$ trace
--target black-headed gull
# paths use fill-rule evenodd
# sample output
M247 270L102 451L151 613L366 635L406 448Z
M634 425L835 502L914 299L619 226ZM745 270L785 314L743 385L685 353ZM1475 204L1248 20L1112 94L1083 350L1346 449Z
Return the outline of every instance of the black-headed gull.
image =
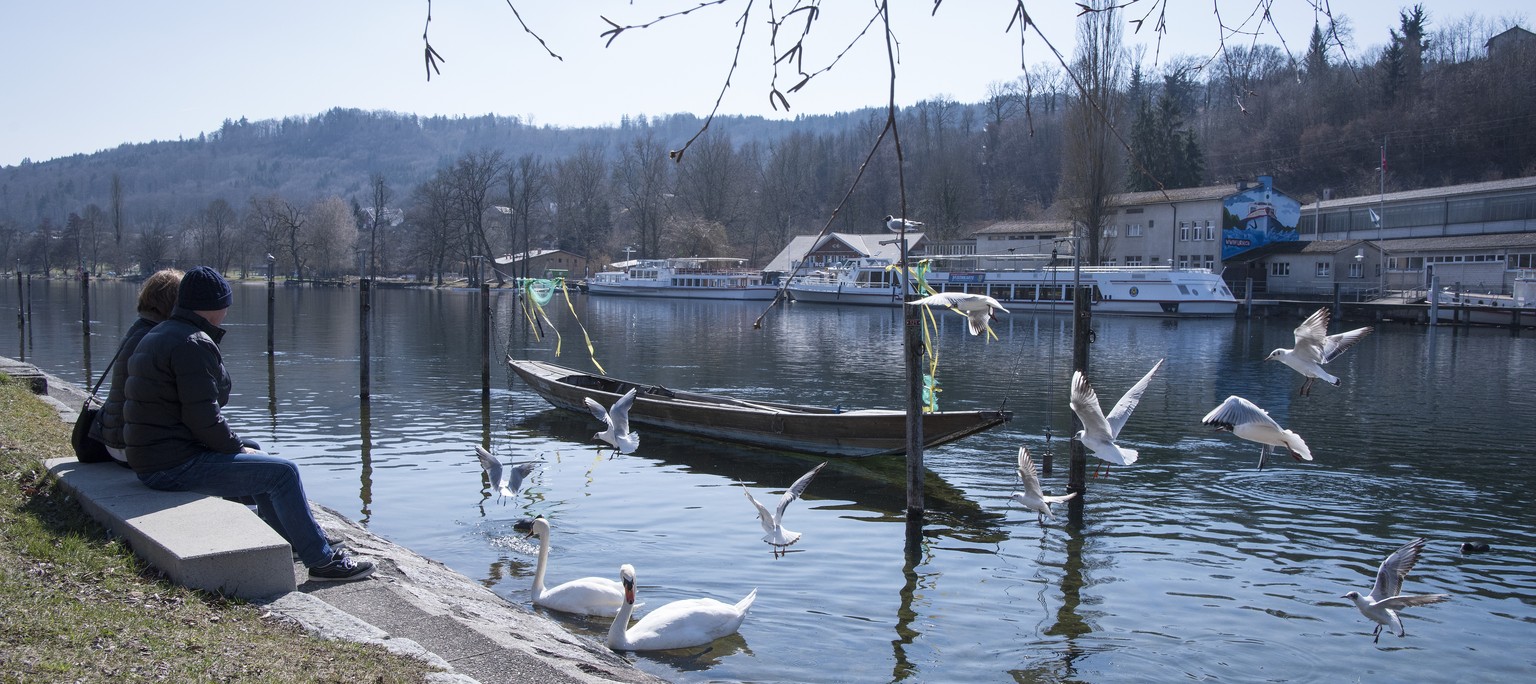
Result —
M1202 422L1217 429L1232 432L1236 437L1262 444L1258 468L1262 470L1270 446L1283 446L1294 459L1312 461L1313 457L1308 447L1301 437L1294 432L1283 428L1263 409L1244 398L1234 395L1228 397L1224 402L1204 416Z
M606 644L615 651L645 651L681 649L707 645L715 640L737 632L756 597L756 588L733 606L711 598L684 599L665 604L651 611L631 627L629 621L634 607L636 575L633 565L623 564L620 573L625 594L624 601L610 626Z
M506 467L488 451L476 444L475 450L480 463L490 482L492 489L501 496L510 498L515 496L519 493L524 480L535 468L537 464L533 462L526 462Z
M1127 465L1134 463L1138 457L1138 451L1118 446L1115 441L1163 361L1160 359L1147 374L1128 390L1115 405L1107 417L1103 413L1097 395L1081 371L1074 371L1071 388L1070 407L1083 424L1083 428L1072 437L1081 442L1098 458L1112 464Z
M1449 594L1400 595L1402 582L1415 565L1426 540L1419 538L1401 547L1386 558L1378 570L1374 584L1369 595L1361 596L1357 591L1349 591L1341 596L1353 602L1361 614L1377 624L1373 632L1373 642L1379 643L1379 636L1384 627L1402 637L1406 635L1397 611L1410 607L1434 604L1448 600Z
M605 425L605 429L594 434L594 438L602 440L612 446L616 453L628 453L634 451L638 446L639 435L630 431L629 420L629 413L636 396L638 388L632 388L613 403L611 407L605 409L600 403L590 397L584 399L585 404L591 413Z
M1307 397L1315 380L1321 379L1335 386L1340 384L1340 379L1326 371L1323 367L1372 332L1373 328L1368 326L1333 335L1327 334L1330 319L1329 308L1320 308L1294 330L1294 349L1277 348L1265 360L1279 360L1307 378L1299 393Z
M808 485L816 475L827 463L823 462L800 477L781 495L776 510L771 512L750 493L743 483L743 489L746 496L756 509L758 517L765 534L762 540L771 545L776 556L782 556L790 545L794 544L802 537L801 533L788 530L782 526L782 519L788 505L801 496Z
M1026 447L1021 446L1018 453L1017 472L1022 484L1022 491L1011 493L1010 498L1027 508L1036 511L1038 521L1042 526L1046 518L1054 519L1050 504L1068 501L1078 495L1075 491L1063 496L1050 496L1044 495L1039 479L1039 475Z
M537 536L540 543L533 585L533 604L561 612L612 618L624 602L624 592L621 583L609 578L587 577L571 580L550 588L545 587L544 580L550 545L550 527L543 515L533 519L529 536Z
M933 306L942 306L953 309L965 315L968 320L970 335L977 335L988 329L989 321L995 317L994 311L1010 312L994 299L986 295L956 292L944 292L908 302L912 305Z
M907 230L913 230L924 225L922 222L901 219L897 218L892 215L885 216L886 227L892 232L901 232L904 228Z

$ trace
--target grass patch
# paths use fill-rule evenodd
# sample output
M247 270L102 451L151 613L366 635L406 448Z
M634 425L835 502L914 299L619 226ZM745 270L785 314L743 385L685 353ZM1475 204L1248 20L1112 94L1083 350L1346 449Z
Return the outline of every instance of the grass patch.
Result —
M45 474L43 459L71 456L68 425L59 420L54 409L7 376L0 374L0 557L0 681L116 681L124 678L186 681L420 682L432 669L424 663L372 646L314 638L294 623L247 603L173 585L115 541Z

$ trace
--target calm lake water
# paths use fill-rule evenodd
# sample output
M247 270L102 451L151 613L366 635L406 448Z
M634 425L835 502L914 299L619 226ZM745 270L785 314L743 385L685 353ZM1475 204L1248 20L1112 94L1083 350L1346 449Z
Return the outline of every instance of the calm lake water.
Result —
M1005 402L1015 419L1004 427L927 452L929 517L916 555L906 555L902 457L832 462L790 508L785 522L806 537L783 559L771 556L741 485L767 503L819 460L644 431L638 452L609 460L591 439L595 420L552 409L511 375L502 360L507 353L591 369L577 316L605 369L617 377L747 397L855 407L900 407L902 384L898 311L804 305L775 311L754 331L762 304L584 298L547 307L560 338L533 339L511 296L494 296L492 387L487 400L481 390L476 292L377 291L371 404L359 402L357 290L277 289L275 359L266 355L265 287L238 286L223 348L236 388L227 413L236 429L301 464L310 497L482 582L513 603L529 604L536 547L511 529L514 519L539 512L553 521L550 581L617 573L621 562L637 566L641 600L651 606L698 595L734 602L756 586L760 595L741 631L705 653L630 656L643 669L677 681L1472 681L1526 681L1536 663L1536 516L1531 511L1536 335L1386 325L1334 364L1344 384L1297 398L1300 375L1262 358L1273 348L1290 345L1295 320L1163 320L1099 317L1090 377L1107 407L1160 357L1168 359L1121 435L1142 460L1090 481L1083 525L1047 524L1009 501L1017 446L1059 457L1046 489L1064 490L1070 341L1068 318L1015 313L995 325L1000 339L988 344L950 314L938 338L943 409L993 408ZM1372 624L1339 595L1368 588L1384 555L1419 535L1431 540L1405 591L1452 593L1452 601L1407 611L1407 637L1371 642ZM86 382L78 284L35 281L25 358L74 383ZM1199 418L1231 393L1247 397L1308 440L1317 461L1300 464L1282 456L1258 472L1256 446L1201 426ZM89 368L99 374L132 319L132 284L95 283ZM543 460L523 496L509 506L487 498L472 446L485 440L503 460ZM608 623L553 614L572 630L601 640ZM17 328L7 324L0 335L0 355L21 354ZM1463 540L1487 540L1494 551L1463 557ZM0 307L17 310L13 279L0 288Z

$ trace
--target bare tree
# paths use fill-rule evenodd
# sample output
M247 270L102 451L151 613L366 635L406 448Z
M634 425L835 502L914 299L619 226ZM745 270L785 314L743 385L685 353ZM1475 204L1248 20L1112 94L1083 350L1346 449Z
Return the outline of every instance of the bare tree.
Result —
M455 230L453 190L449 170L443 169L435 176L417 187L413 195L413 205L408 214L409 221L417 228L411 241L414 248L414 259L423 265L438 287L443 284L443 274L447 255L455 249L460 232Z
M1082 229L1080 251L1074 255L1090 266L1098 264L1109 195L1120 185L1112 175L1116 168L1113 130L1116 120L1115 98L1122 81L1121 26L1112 7L1101 11L1086 12L1079 20L1078 43L1072 75L1079 88L1069 99L1067 145L1063 159L1063 198L1069 205L1071 219ZM1096 7L1103 5L1105 0L1092 0Z
M667 162L664 148L655 138L654 132L649 129L620 149L620 157L614 169L613 185L623 223L633 228L640 256L652 258L663 256L661 248L661 232L669 217L672 167Z
M373 173L370 178L371 197L372 203L368 226L369 227L368 246L364 274L371 279L376 278L379 264L378 247L378 234L381 223L386 220L385 213L393 194L382 173Z
M332 196L317 201L307 212L309 218L305 226L305 240L312 256L310 262L319 276L333 277L352 271L354 248L358 238L357 225L349 204L340 197Z
M487 235L485 224L486 213L491 207L490 189L499 182L506 168L501 151L485 151L468 153L455 164L450 175L454 210L453 218L464 236L461 243L468 253L462 254L466 264L471 256L489 257L494 254Z
M557 210L555 221L560 246L589 259L597 259L609 236L611 221L608 186L605 180L608 176L603 149L595 145L584 145L576 154L558 163L556 167L554 193Z
M548 189L548 171L539 157L526 153L510 165L505 176L508 190L509 226L508 243L524 255L520 277L527 278L532 276L528 271L536 224L544 215L543 201Z

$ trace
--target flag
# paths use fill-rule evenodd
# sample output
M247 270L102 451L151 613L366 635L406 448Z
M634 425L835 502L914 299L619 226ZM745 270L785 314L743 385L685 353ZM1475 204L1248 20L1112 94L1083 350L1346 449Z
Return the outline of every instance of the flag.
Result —
M1381 220L1379 215L1374 209L1368 208L1370 218L1373 224L1378 227L1381 225Z

